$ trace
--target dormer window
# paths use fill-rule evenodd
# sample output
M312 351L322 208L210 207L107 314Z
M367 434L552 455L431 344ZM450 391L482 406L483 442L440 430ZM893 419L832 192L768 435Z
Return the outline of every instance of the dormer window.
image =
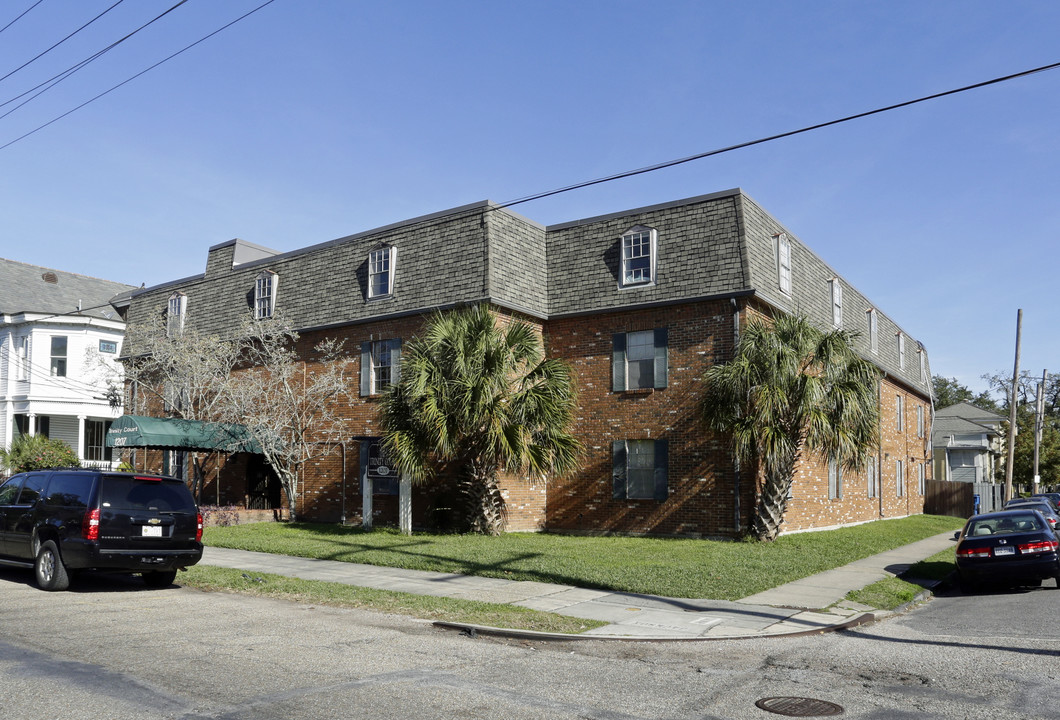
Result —
M833 325L837 328L842 328L843 324L843 310L842 287L839 277L835 277L830 280L831 290Z
M897 334L897 344L899 363L899 368L904 371L905 367L905 338L904 334L900 330Z
M791 295L792 290L791 281L791 249L790 240L785 232L774 236L776 254L778 277L778 285L780 290L786 295Z
M396 246L383 246L370 251L368 264L369 272L369 282L368 286L369 298L374 298L390 296L393 291L394 270L396 269Z
M642 226L634 226L622 236L622 261L620 287L631 287L654 284L656 279L657 233L655 229Z
M867 313L868 332L871 352L874 354L878 354L878 326L877 311L874 309L869 309Z
M184 293L176 292L171 295L168 302L167 310L166 323L167 337L176 337L182 334L184 326L184 321L186 313L187 297Z
M255 319L264 319L272 317L275 309L275 302L278 283L278 275L274 272L266 270L258 274L255 284L255 290L254 313Z

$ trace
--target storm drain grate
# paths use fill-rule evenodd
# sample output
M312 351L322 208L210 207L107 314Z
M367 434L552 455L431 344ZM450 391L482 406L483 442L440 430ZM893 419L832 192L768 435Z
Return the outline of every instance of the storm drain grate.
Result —
M797 697L772 697L758 700L755 704L758 708L774 713L794 717L809 717L838 715L843 713L843 708L836 704L818 699Z

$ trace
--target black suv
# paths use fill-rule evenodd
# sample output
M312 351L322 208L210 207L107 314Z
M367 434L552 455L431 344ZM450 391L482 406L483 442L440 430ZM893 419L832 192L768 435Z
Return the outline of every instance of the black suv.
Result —
M82 469L55 469L20 473L0 485L0 564L35 569L37 584L44 590L65 590L69 585L70 571L85 569L142 574L147 585L158 587L169 586L179 570L195 564L202 558L202 517L188 488L181 480L169 477Z

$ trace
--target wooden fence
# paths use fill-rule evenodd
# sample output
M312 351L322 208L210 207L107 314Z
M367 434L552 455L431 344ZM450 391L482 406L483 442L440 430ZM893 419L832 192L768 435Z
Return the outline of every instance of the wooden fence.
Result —
M1004 485L995 483L973 483L938 480L926 480L925 513L929 514L967 518L976 513L975 496L979 498L979 514L1002 509L1004 504Z

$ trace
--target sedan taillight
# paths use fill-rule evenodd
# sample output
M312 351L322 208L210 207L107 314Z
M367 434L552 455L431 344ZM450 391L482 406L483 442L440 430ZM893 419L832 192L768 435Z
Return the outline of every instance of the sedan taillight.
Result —
M93 541L97 541L99 537L100 509L96 508L85 513L83 520L83 536L85 540Z
M969 558L983 558L991 556L991 547L969 547L967 548L958 548L956 552L958 557Z
M202 542L203 529L204 523L202 513L197 513L197 519L196 542Z
M1060 544L1056 541L1047 540L1043 540L1018 545L1021 554L1032 554L1056 552Z

